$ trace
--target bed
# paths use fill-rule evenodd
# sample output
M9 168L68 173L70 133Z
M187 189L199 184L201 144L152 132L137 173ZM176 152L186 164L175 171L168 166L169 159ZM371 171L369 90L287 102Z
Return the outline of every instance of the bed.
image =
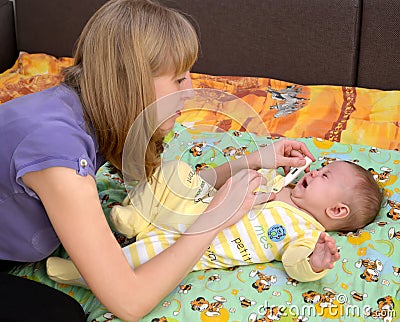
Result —
M335 0L323 2L315 0L254 1L168 0L162 2L186 12L197 26L201 41L201 54L192 72L193 86L199 89L212 89L212 99L218 102L219 112L207 110L197 113L183 113L175 127L165 141L164 160L182 159L194 167L213 167L227 160L237 158L281 137L295 138L305 142L317 159L311 168L318 168L336 159L356 162L371 171L385 193L385 201L377 218L363 229L346 234L332 233L337 241L341 257L332 270L322 279L316 282L302 283L288 278L280 262L192 272L141 321L238 321L400 321L400 221L400 65L400 19L397 14L400 4L395 0ZM86 20L104 1L98 0L82 1L16 0L14 16L12 1L0 1L0 38L7 51L0 52L0 104L8 100L53 86L61 82L60 71L72 63L71 55L73 43ZM15 268L11 273L49 285L69 294L82 304L89 321L119 321L87 289L52 282L47 276L44 261ZM112 207L122 201L126 194L122 179L103 166L97 175L99 198L107 218ZM252 126L254 120L238 106L249 106L268 131L267 136L258 125ZM255 289L252 284L269 279L268 286L263 290ZM115 231L116 240L123 246L131 242ZM208 310L215 302L221 307L216 313ZM55 255L66 257L65 251L59 247ZM192 147L200 148L201 153L190 153Z

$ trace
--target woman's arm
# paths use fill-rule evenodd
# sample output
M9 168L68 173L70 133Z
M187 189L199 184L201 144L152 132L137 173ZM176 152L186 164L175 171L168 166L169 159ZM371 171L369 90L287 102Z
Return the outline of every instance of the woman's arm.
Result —
M304 143L299 141L284 139L275 142L274 143L235 160L227 162L213 169L206 169L199 172L200 176L206 181L217 189L225 183L227 179L242 169L252 169L257 170L261 168L265 168L269 169L281 167L285 167L285 172L287 172L290 167L298 167L305 164L304 156L309 156L314 162L315 159Z
M226 183L216 195L207 210L175 244L133 271L125 258L108 225L99 202L95 181L91 176L83 177L76 174L75 170L59 167L26 174L23 178L25 184L37 193L44 205L55 230L63 245L83 277L96 296L109 310L122 319L132 321L137 321L157 305L170 291L174 289L191 270L208 247L219 231L238 221L253 205L267 201L268 196L264 194L254 196L253 192L261 183L262 178L257 172L249 170L240 172ZM245 192L242 187L248 188Z

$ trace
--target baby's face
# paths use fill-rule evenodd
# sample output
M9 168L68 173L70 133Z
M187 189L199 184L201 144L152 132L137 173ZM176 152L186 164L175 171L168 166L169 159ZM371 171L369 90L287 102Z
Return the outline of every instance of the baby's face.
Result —
M295 205L306 211L312 215L318 220L324 214L326 209L330 207L334 207L337 203L345 203L351 196L352 191L354 188L355 173L351 165L345 162L337 161L331 163L324 167L305 174L303 178L298 182L291 192L291 198Z

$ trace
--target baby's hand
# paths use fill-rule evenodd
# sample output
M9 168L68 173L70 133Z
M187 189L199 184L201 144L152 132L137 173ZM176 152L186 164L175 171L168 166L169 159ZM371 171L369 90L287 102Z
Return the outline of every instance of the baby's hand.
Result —
M334 264L340 257L336 245L336 240L324 232L323 231L320 235L313 252L309 257L309 262L314 272L320 272L326 269L332 269Z

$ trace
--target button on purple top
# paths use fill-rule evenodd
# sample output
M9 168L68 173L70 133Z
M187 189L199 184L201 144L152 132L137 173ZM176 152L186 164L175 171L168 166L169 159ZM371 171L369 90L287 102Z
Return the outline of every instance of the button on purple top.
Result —
M43 206L37 195L24 184L21 178L26 173L53 167L65 167L75 169L78 175L85 176L89 174L94 177L97 170L104 161L103 157L98 154L97 143L95 137L87 132L80 101L75 92L65 86L61 85L36 93L17 98L0 105L0 136L1 140L0 153L0 260L29 261L38 261L48 256L58 247L60 243L53 229Z

